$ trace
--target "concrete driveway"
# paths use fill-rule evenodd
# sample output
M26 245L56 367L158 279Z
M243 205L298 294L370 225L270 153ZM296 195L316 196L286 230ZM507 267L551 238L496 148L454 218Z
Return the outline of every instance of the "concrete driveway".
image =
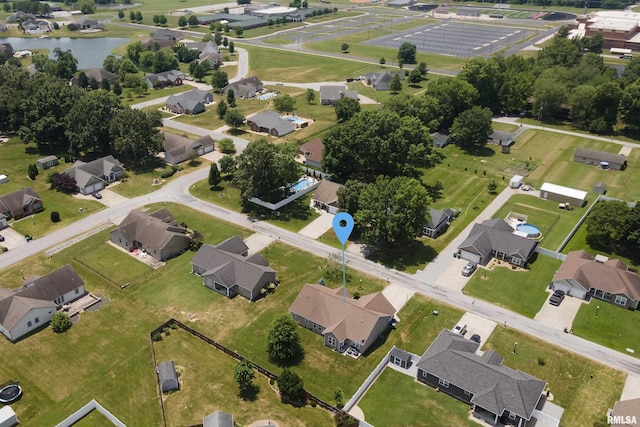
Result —
M101 203L106 206L110 207L115 206L119 204L128 200L128 199L108 189L103 189L98 192L102 195L102 199L97 199L90 195L85 195L78 193L73 196L77 199L84 200L92 200Z
M255 254L259 252L271 244L275 239L271 236L259 233L254 233L248 237L244 241L248 248L248 254L251 255Z
M466 312L461 318L458 324L466 324L467 328L467 333L464 335L468 340L472 335L477 334L481 337L480 348L482 347L483 343L487 341L489 337L498 323L472 313Z
M322 212L320 216L299 231L299 233L303 235L311 238L316 239L320 237L326 232L332 228L332 223L334 215L326 212Z
M548 290L549 294L543 306L533 319L558 330L571 329L573 321L578 311L582 304L587 302L577 298L566 296L559 306L552 306L548 301L552 294L552 290Z
M397 315L397 314L408 301L415 293L415 292L399 285L391 284L384 288L382 292L389 302L392 304L396 311L396 319L401 320Z
M640 377L636 375L631 375L630 373L627 377L623 391L620 400L626 400L640 398Z
M27 243L24 236L20 233L8 226L7 228L0 230L0 234L6 239L2 242L0 242L0 246L3 246L10 250L17 247Z
M461 292L464 287L470 278L462 275L461 272L463 268L468 262L467 260L455 258L452 256L443 272L439 275L435 281L439 287L454 291ZM482 274L482 269L479 267L473 275Z

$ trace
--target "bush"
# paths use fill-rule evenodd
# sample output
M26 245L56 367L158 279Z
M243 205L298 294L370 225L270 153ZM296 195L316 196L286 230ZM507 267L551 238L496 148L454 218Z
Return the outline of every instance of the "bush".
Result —
M543 357L539 356L537 359L537 361L538 365L543 366L545 366L546 362L546 361Z
M71 328L72 324L69 316L65 313L61 312L57 312L52 318L50 323L52 328L53 332L58 333L63 333L67 331Z
M161 333L162 332L156 331L152 333L151 336L152 341L157 342L162 340L162 336Z
M61 218L60 219L60 215L58 211L52 211L50 217L51 221L54 223L60 222Z
M220 151L224 154L232 154L236 153L236 149L233 140L229 138L224 138L218 142L219 148Z
M8 251L8 248L3 246L0 246L0 253L3 253Z
M80 28L79 27L77 24L73 23L69 23L67 26L67 27L69 30L70 31L76 31Z

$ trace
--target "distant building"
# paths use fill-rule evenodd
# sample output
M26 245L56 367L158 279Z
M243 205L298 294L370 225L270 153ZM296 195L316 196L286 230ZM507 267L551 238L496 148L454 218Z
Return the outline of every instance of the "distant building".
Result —
M546 182L540 187L540 197L544 199L552 200L563 203L570 203L571 205L581 207L586 203L587 192Z
M99 84L105 79L110 85L115 83L119 78L117 74L108 71L102 68L97 68L93 69L90 69L84 72L88 80L95 79ZM74 76L69 82L73 85L78 85L78 76Z
M351 90L344 86L320 86L320 101L322 105L335 105L337 101L345 97L348 98L355 99L357 102L359 99L357 90Z
M195 89L181 94L168 96L169 97L165 103L165 108L170 111L176 114L188 114L192 115L201 113L205 111L205 106L213 102L213 95L206 91L198 89Z
M257 93L263 90L263 83L256 75L251 77L245 78L229 84L223 88L223 92L226 96L230 90L233 90L235 98L248 99L255 97Z
M177 135L167 132L162 132L163 136L163 149L165 153L165 162L169 164L177 164L201 155L214 151L214 141L208 134L195 140L190 139L184 135Z
M5 195L0 196L0 214L4 214L8 218L18 219L44 210L43 201L33 188L28 187Z
M445 132L441 131L437 131L439 132L432 133L431 135L433 139L433 143L434 147L438 148L442 148L450 144L451 142L451 138L449 134Z
M575 152L573 161L589 164L598 165L604 169L623 170L627 167L627 157L623 155L619 154L605 152L579 147L578 147Z
M370 86L377 91L390 90L390 85L392 80L395 75L399 75L402 80L405 76L404 70L396 71L389 71L383 70L378 72L372 73L367 73L365 76L365 83Z
M156 41L169 41L171 42L180 41L184 39L183 35L180 32L168 29L157 29L151 36L152 39Z
M290 121L285 120L281 118L280 114L274 111L267 111L265 112L259 113L247 119L247 123L252 131L257 132L269 133L271 135L275 137L281 137L295 131L295 125Z
M626 48L636 50L640 50L640 30L639 26L640 18L640 13L624 10L626 11L600 11L586 15L578 16L574 22L569 24L570 32L569 37L592 37L599 33L603 36L605 49L618 48Z
M344 186L326 179L321 181L317 188L316 188L312 194L311 200L314 207L325 210L332 214L336 214L339 210L338 196L337 191Z
M183 84L184 77L184 73L178 70L170 70L164 72L152 74L147 74L145 77L145 82L149 88L162 88L170 86L179 86Z
M454 211L448 208L443 210L432 208L430 208L430 219L428 223L424 224L423 229L423 235L434 239L446 231L450 223L454 217Z
M51 27L47 21L34 19L29 20L25 21L20 24L26 34L39 34L46 33L51 31Z
M55 166L58 165L58 159L55 155L51 155L37 160L36 163L38 167L44 170Z
M121 163L111 155L86 163L79 160L75 162L71 168L63 173L75 178L77 189L81 194L88 195L97 192L105 188L105 183L111 183L116 181L124 176L125 170Z
M320 138L316 138L299 146L299 150L301 154L305 157L304 163L310 167L322 170L322 155L324 147L324 142Z

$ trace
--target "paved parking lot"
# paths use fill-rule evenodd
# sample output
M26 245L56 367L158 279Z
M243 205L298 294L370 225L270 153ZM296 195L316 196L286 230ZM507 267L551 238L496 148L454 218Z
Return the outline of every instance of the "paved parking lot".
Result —
M482 347L483 343L487 341L489 337L497 325L497 323L472 313L466 312L461 318L458 324L467 324L467 331L464 336L468 339L474 334L478 334L481 338L480 347Z
M536 320L555 329L564 330L564 328L571 329L573 321L578 311L582 304L588 302L577 298L566 296L559 306L554 306L548 303L549 298L552 294L552 290L548 290L549 294L545 303L534 318Z
M533 30L496 26L482 25L474 23L440 21L440 23L431 24L371 40L364 44L397 48L403 43L408 42L415 45L418 51L463 57L488 55L501 49L506 46L516 44L532 34Z

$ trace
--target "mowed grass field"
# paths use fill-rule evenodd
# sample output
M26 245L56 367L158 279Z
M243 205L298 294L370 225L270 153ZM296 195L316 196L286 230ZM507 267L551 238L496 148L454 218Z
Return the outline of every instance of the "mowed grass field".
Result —
M491 271L481 268L476 271L463 290L465 294L487 301L528 317L533 318L543 305L548 295L546 291L547 287L552 280L554 274L561 265L561 261L538 254L528 271L514 270L507 266L495 266Z

